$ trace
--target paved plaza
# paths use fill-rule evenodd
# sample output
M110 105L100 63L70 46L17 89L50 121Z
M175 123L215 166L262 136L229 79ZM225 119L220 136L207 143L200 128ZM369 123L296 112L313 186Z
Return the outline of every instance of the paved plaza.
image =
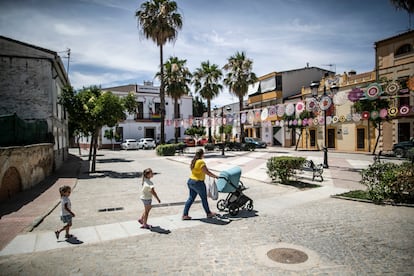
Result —
M359 170L367 167L372 161L372 156L353 154L342 155L329 153L330 168L324 171L324 182L312 182L309 174L299 175L304 182L322 185L318 188L304 189L272 183L266 173L266 162L271 156L284 155L306 156L318 163L322 163L322 152L296 152L288 149L272 148L251 152L227 152L223 157L220 152L207 153L205 160L210 169L217 172L236 166L242 167L242 181L248 188L245 193L255 201L253 212L242 211L236 217L220 211L218 218L207 219L198 201L190 209L191 221L181 221L182 209L188 194L185 182L188 176L191 153L170 157L159 157L152 151L99 151L96 174L87 174L88 163L86 155L82 155L82 160L72 159L72 166L79 166L77 179L71 178L69 173L64 177L59 178L44 192L38 197L37 208L38 217L22 207L2 216L0 223L0 232L8 229L3 222L13 223L25 221L25 225L17 235L4 243L0 252L0 275L414 275L414 208L372 204L333 198L329 196L351 190L364 188L359 185ZM162 202L155 205L150 214L149 223L155 226L150 230L141 230L136 220L143 210L142 204L138 199L142 170L150 166L156 173L153 180ZM60 208L54 208L59 202L58 186L64 182L74 186L71 198L73 210L76 214L72 231L76 238L55 240L54 231L60 225L59 216ZM301 253L307 259L296 262L294 256L283 255L284 262L274 260L270 252L286 253L288 249ZM215 210L216 201L210 200L210 206ZM30 223L26 222L27 217L34 218ZM220 194L221 199L228 194ZM77 151L70 150L76 156Z

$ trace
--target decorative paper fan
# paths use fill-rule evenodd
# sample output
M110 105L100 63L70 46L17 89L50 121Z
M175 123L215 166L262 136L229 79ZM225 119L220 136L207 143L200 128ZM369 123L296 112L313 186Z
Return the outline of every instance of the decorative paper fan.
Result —
M345 123L346 117L343 115L342 115L339 117L339 121L343 123L344 121Z
M309 118L307 121L307 125L312 126L313 124L313 119Z
M299 114L300 114L304 111L305 107L304 103L301 101L300 101L296 103L296 113Z
M339 92L333 96L333 102L334 104L340 106L338 105L342 105L345 104L347 100L347 96L345 92L344 91L340 91L342 92Z
M400 86L397 82L393 81L394 82L389 83L386 88L386 92L390 95L396 95L399 90L400 90Z
M259 110L257 110L254 112L255 116L254 121L256 122L260 121L261 115L261 111Z
M229 114L225 117L227 118L227 122L228 124L232 124L233 122L233 118L234 118L232 114Z
M276 115L276 108L275 106L271 106L269 107L268 116L271 117L272 117Z
M293 103L289 103L286 105L286 109L285 112L287 116L292 116L294 114L295 108Z
M367 111L363 111L365 112L362 112L362 119L369 119L370 115L371 114Z
M264 108L261 113L261 120L264 121L268 118L268 109L266 108Z
M279 126L280 124L280 122L279 121L275 121L275 126Z
M254 120L254 114L252 110L250 110L247 115L247 121L249 124L253 124Z
M331 124L332 122L332 117L331 116L327 116L326 118L326 122L327 124Z
M332 99L328 96L322 96L319 104L320 109L324 111L329 109L332 104Z
M313 123L315 126L319 124L318 118L314 118Z
M305 126L308 124L308 119L306 118L304 118L302 122L302 125Z
M373 111L372 110L370 115L371 119L375 120L376 119L379 117L379 112L376 110Z
M381 109L379 114L382 119L386 118L388 114L388 110L386 108L382 108L384 109Z
M318 123L322 125L323 123L324 125L325 120L323 116L322 118L321 115L318 119Z
M283 104L279 104L278 106L277 104L277 114L279 117L283 117L285 113L285 106Z
M348 99L353 102L356 102L357 101L363 96L364 92L359 88L353 88L348 94Z
M398 112L398 109L396 107L392 107L388 109L388 114L391 116L396 116Z
M352 116L350 113L346 115L346 121L351 121L352 120Z
M242 113L241 116L241 122L243 125L246 121L246 113Z
M317 109L318 104L316 100L317 99L312 98L308 98L307 100L306 98L306 110L311 111L316 111Z
M298 119L297 121L297 125L300 126L302 126L303 122L301 119Z
M381 86L376 83L371 83L367 88L365 92L365 96L369 99L367 100L374 100L378 98L381 94L382 93Z
M361 119L361 115L358 113L354 113L352 118L354 122L359 122Z
M403 105L401 106L400 107L399 112L401 115L405 115L409 113L410 111L410 107L407 105Z
M332 121L333 125L334 124L338 123L339 119L338 116L333 116Z

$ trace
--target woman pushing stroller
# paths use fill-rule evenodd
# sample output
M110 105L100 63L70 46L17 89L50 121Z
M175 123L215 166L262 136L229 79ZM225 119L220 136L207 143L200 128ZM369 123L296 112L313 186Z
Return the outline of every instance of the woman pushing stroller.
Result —
M191 217L187 214L189 214L189 210L195 199L198 193L201 199L203 208L206 213L207 218L213 217L217 214L210 210L207 198L207 192L205 182L205 176L207 175L216 179L219 177L213 173L208 169L206 164L203 159L204 153L203 149L198 149L195 154L190 166L191 174L187 182L187 185L189 189L189 196L186 202L184 207L182 219L185 220L191 220Z

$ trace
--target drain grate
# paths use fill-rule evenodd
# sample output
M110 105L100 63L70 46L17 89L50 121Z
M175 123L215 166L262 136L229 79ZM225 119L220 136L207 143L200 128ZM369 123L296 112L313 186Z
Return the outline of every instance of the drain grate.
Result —
M279 263L290 264L297 264L305 262L308 260L308 255L302 251L290 248L277 248L271 250L267 252L267 256L272 260Z
M98 212L110 212L124 210L124 207L115 207L113 208L108 208L98 209Z

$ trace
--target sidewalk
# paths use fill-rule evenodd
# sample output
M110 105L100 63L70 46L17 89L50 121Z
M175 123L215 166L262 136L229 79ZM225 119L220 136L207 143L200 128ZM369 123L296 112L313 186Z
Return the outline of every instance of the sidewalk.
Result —
M59 202L59 186L68 185L73 188L76 184L82 160L78 157L70 155L68 159L62 167L43 181L38 185L31 189L21 193L9 200L0 204L0 251L19 234L32 231L55 207Z
M77 239L57 243L53 231L46 232L22 234L30 231L44 219L59 203L59 187L66 184L75 187L82 162L88 163L72 155L71 157L61 170L54 175L48 178L39 186L27 193L22 193L22 195L5 205L0 207L4 214L0 221L1 249L0 255L5 255L34 252L66 247L82 243L92 243L140 235L149 233L147 231L136 227L136 221L125 221L114 223L77 228L72 231ZM346 170L339 173L343 176L339 179L333 179L331 174L344 168L334 166L333 168L324 172L324 181L321 188L283 194L273 198L260 199L255 198L254 207L262 213L285 209L293 206L317 200L348 191L352 185L341 183L348 178L350 182L355 184L357 173ZM248 179L253 179L265 183L271 182L266 173L266 161L270 152L264 151L251 152L247 158L245 152L227 152L224 158L219 152L206 153L206 159L211 170L218 172L236 166L245 166L242 177ZM198 220L182 223L180 215L167 215L160 217L154 218L154 223L163 227L155 227L153 231L158 232L200 225L202 221ZM168 157L169 160L188 164L192 157L192 153ZM309 175L302 175L303 181L315 184L321 183L310 181L311 177L310 172ZM203 212L194 212L193 216L203 218Z

